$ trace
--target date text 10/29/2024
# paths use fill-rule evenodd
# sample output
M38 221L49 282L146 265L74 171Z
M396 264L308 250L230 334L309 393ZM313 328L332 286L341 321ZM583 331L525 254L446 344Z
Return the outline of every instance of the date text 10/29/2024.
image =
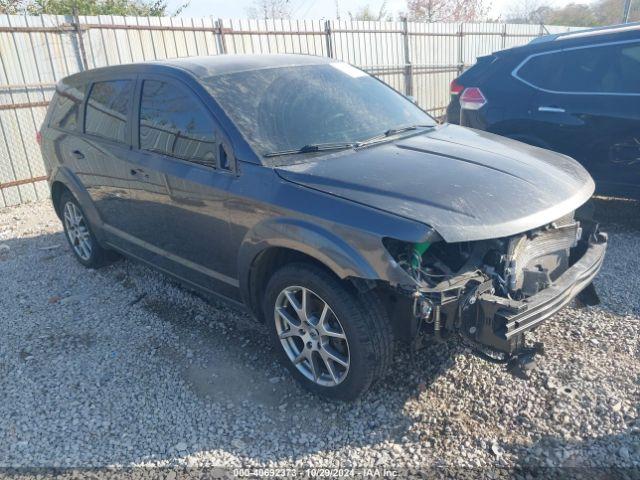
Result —
M263 468L233 469L233 475L240 478L245 477L253 478L257 477L288 478L357 478L399 478L399 472L392 469L374 467L366 468L305 468L301 469L289 468Z

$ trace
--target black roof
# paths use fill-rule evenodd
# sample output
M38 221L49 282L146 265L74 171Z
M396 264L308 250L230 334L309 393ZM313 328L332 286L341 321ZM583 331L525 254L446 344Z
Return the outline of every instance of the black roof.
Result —
M329 58L309 55L285 54L241 55L224 54L223 55L179 58L101 67L72 75L63 79L64 83L89 76L99 76L103 74L134 74L144 72L150 73L165 69L170 69L188 73L197 78L205 78L210 76L269 68L323 64L330 63L336 61Z
M527 44L496 52L505 55L524 53L532 53L540 51L557 50L573 47L614 42L640 39L640 23L619 25L589 29L579 30L558 34L548 35L537 38Z
M640 34L640 22L614 25L584 29L575 30L567 32L554 34L544 35L533 40L529 43L537 43L560 40L568 40L577 38L592 37L598 37L604 35L611 35L635 31Z
M197 57L192 57L158 61L150 62L153 64L160 64L178 68L188 71L198 78L207 77L214 75L233 73L268 68L310 65L330 63L333 60L323 57L308 55L286 54L242 55L224 55Z

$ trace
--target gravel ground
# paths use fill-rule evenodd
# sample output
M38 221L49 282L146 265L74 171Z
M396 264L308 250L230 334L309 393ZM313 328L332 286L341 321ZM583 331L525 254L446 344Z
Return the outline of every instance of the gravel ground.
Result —
M597 214L611 233L609 255L596 283L603 304L585 309L567 308L538 331L535 338L544 342L547 353L528 381L513 378L502 366L486 363L456 341L440 344L414 357L401 353L387 377L361 400L347 405L324 402L302 391L276 362L263 328L228 306L209 304L148 268L125 260L98 271L85 269L74 260L61 232L61 226L48 202L0 209L0 467L194 466L241 467L384 467L405 472L441 467L485 467L475 473L517 468L557 466L640 468L640 295L640 228L640 205L606 198L597 203Z

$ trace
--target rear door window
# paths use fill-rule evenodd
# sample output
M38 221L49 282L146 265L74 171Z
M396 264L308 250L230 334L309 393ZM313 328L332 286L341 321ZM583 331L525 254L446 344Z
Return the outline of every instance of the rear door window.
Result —
M543 54L532 57L521 67L517 71L517 76L536 87L557 92L607 94L605 93L626 94L635 94L640 93L640 43L624 43L573 49Z
M131 96L134 82L130 80L115 80L94 83L87 101L85 119L85 132L122 143L127 142L127 123L131 102Z
M74 87L68 87L64 86L57 89L51 117L50 124L53 127L72 131L76 129L80 108L84 99L84 86Z
M199 100L184 87L168 82L153 80L145 80L143 84L140 106L139 140L141 149L162 154L183 160L215 167L217 163L218 145L215 126L208 112Z
M620 49L620 54L617 60L617 65L618 73L617 78L619 82L617 86L618 91L625 93L640 93L640 43L622 45Z

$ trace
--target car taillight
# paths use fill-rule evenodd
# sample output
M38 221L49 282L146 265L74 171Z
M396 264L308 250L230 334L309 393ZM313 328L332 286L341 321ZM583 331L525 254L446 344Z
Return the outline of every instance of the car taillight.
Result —
M36 142L39 144L37 145L41 145L42 141L42 136L40 131L37 131L36 136Z
M461 93L464 89L464 86L461 85L456 82L457 79L455 79L451 81L450 86L450 91L451 95L457 95Z
M473 110L477 110L484 106L488 102L480 89L476 87L469 87L464 90L460 97L460 105L462 109Z

